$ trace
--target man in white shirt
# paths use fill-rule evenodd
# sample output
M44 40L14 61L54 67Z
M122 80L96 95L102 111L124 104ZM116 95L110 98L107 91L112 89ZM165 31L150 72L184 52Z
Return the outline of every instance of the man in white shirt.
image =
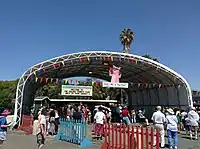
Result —
M154 129L159 131L160 135L161 144L161 148L164 148L165 146L165 137L164 139L165 133L164 126L165 120L166 122L165 116L161 111L162 107L161 109L161 106L158 106L156 107L157 111L153 113L152 120L154 125ZM154 145L156 145L156 137L154 137Z
M95 123L95 133L97 136L102 138L103 132L103 125L106 118L105 115L102 111L103 110L101 106L98 108L98 110L94 117Z
M199 122L200 118L197 112L196 113L196 108L195 107L191 107L189 113L188 111L188 116L186 122L187 120L187 123L190 127L190 137L192 140L193 134L192 133L192 129L194 129L195 134L195 138L197 141L198 137L198 132Z

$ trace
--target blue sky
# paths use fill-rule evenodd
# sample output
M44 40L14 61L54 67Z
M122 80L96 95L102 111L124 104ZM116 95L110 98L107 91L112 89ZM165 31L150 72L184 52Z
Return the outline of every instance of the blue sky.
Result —
M71 1L67 0L36 0L32 1L28 0L2 0L0 3L0 62L1 66L0 75L0 80L8 80L17 78L29 67L41 61L61 55L74 52L92 50L98 50L121 51L122 46L120 45L119 38L120 31L124 28L129 27L135 32L135 40L132 46L132 53L140 55L148 53L157 58L164 64L175 70L186 78L193 89L200 89L200 71L198 66L200 53L200 0L194 0L190 1L186 0L165 1L161 0L128 0L124 1L114 0L103 0L99 1L93 0L75 0Z

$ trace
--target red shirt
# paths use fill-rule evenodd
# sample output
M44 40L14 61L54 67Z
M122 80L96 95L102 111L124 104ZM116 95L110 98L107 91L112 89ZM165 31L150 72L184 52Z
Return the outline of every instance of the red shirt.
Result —
M123 109L125 110L122 110L122 117L127 117L129 115L129 111L127 109Z

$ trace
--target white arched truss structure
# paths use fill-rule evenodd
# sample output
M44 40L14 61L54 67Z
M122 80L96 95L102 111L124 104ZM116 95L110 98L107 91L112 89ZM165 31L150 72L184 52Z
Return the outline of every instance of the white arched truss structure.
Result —
M187 97L187 102L188 106L193 106L191 89L188 83L184 78L184 77L179 74L171 69L159 63L149 59L136 55L123 53L103 51L89 51L85 52L82 52L64 55L59 57L53 58L35 65L31 67L20 77L17 88L16 94L15 107L14 120L16 125L20 125L23 106L24 101L32 103L34 96L27 92L32 92L25 87L27 86L31 86L31 82L30 77L36 74L46 77L50 76L53 77L57 77L64 78L76 76L88 76L88 71L94 71L94 68L96 73L93 74L93 77L95 77L109 81L108 71L107 70L104 72L105 68L101 62L103 61L107 61L113 64L122 66L122 82L128 82L141 83L154 82L166 84L182 84L184 88L184 92L186 92ZM59 70L55 68L59 65L63 65L63 68ZM80 67L84 62L87 59L88 63L82 67Z

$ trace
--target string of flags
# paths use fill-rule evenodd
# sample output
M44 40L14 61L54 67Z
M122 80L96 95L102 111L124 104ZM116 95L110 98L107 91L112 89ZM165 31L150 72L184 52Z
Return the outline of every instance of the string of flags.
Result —
M41 78L35 77L35 82L43 84L45 83L46 84L53 83L61 85L82 85L103 86L103 82L97 81L93 81L87 82L87 81L71 80L73 79L66 80L55 78ZM169 84L171 85L167 84L168 85L164 84L150 83L129 83L129 86L132 87L136 87L140 89L149 88L161 88L176 87L180 88L182 84Z
M119 57L107 56L103 56L101 57L96 57L96 60L101 59L105 61L113 61L118 60L116 61L122 62L123 60L131 63L131 62L136 64L140 64L142 61L143 60L133 57L125 57L117 56ZM84 57L77 59L79 60L75 59L71 59L70 63L73 65L75 61L76 63L77 61L81 63L88 62L90 62L92 58L93 57L86 56L88 57ZM63 61L58 62L51 65L52 68L55 69L61 68L66 66L66 61L63 60ZM38 69L35 65L34 70L35 70L37 71L34 71L34 75L38 75L40 73L45 73L46 71L47 70L43 69L36 70Z

